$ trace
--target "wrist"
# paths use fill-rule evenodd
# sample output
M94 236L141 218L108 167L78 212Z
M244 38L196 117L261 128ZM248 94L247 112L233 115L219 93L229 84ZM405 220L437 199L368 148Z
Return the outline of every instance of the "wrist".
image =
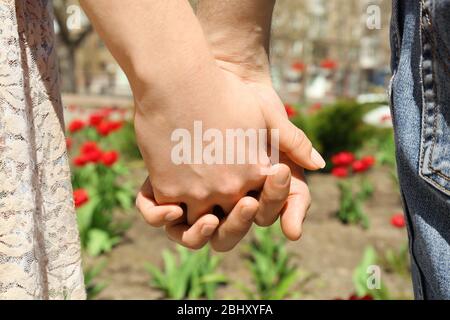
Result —
M256 81L259 80L265 80L270 81L270 72L269 53L260 36L257 31L241 34L236 38L237 30L217 30L219 31L208 30L205 35L210 47L211 52L218 66L237 75L244 80Z
M154 74L143 69L136 72L138 75L134 81L130 81L135 101L136 112L142 115L156 115L173 116L185 112L192 111L202 106L198 102L203 96L213 94L223 83L223 78L214 60L208 51L208 55L193 58L184 57L181 62L175 63L171 66L167 65L161 72Z
M219 1L213 0L200 0L197 11L197 15L208 43L211 51L219 66L232 72L240 76L244 79L249 79L251 80L263 78L270 79L269 50L271 19L275 0L248 0L244 1L238 0Z
M214 62L214 61L209 55L208 59L197 59L194 57L186 55L177 57L165 57L164 61L159 60L158 64L146 61L142 63L137 62L132 64L132 66L127 74L129 78L130 83L135 99L140 100L142 95L160 97L180 92L192 86L203 73L204 75ZM209 61L203 63L198 60Z

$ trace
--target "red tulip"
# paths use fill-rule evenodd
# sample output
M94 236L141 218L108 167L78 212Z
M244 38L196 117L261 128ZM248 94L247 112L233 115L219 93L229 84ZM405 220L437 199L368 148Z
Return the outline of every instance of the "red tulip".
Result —
M87 191L83 189L78 189L73 191L73 195L75 207L77 208L88 202L89 198Z
M82 120L78 119L74 119L69 125L69 131L73 133L78 131L84 128L85 124Z
M349 173L347 168L345 167L334 167L331 172L333 176L340 178L342 178L347 177Z
M109 135L110 133L119 129L122 127L122 122L120 121L103 121L96 127L97 131L100 135L105 136Z
M110 133L111 129L111 128L108 122L103 121L97 126L96 127L97 132L101 135L103 136L107 136Z
M91 114L89 118L89 124L94 127L98 125L102 122L104 118L104 114L99 112L94 112L96 113Z
M299 61L295 61L297 62L294 62L291 66L293 70L300 72L305 70L305 64Z
M353 154L353 153L345 151L337 153L333 156L332 156L331 160L334 166L348 166L352 164L354 162L355 158Z
M287 114L289 118L294 116L298 113L297 112L293 106L289 104L285 104L285 109Z
M83 155L84 154L94 151L100 150L96 142L94 141L88 141L84 143L83 144L80 149L80 151Z
M111 166L118 160L119 156L118 152L116 151L107 151L109 152L104 152L101 159L102 163L106 166Z
M80 152L83 154L85 154L93 151L100 150L96 142L94 141L87 141L83 143L83 144L80 148Z
M122 121L111 121L110 123L109 121L109 126L110 132L115 131L121 128L123 124Z
M89 158L84 154L83 154L74 158L73 162L75 166L80 167L84 166L86 164L89 162Z
M100 160L102 156L102 152L95 141L87 141L81 146L80 151L81 155L86 161L87 162L91 162L95 163L99 161Z
M84 155L88 160L88 162L96 163L100 161L102 158L102 152L99 150L93 150L84 154Z
M96 163L101 160L102 156L102 152L101 150L95 141L86 141L80 148L80 155L74 159L74 164L77 166L83 166L89 162Z
M361 160L357 160L353 162L352 167L353 172L357 173L361 173L366 171L369 168L366 163Z
M337 67L337 62L331 59L324 59L320 64L321 67L325 69L336 69Z
M406 224L405 221L404 214L400 213L398 214L396 214L391 217L391 225L398 228L404 228Z
M371 156L366 156L361 159L361 160L366 166L368 168L372 167L375 163L375 157Z

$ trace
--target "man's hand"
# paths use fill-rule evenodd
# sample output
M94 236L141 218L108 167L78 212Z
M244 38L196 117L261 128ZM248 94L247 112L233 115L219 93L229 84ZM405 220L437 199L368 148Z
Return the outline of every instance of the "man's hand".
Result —
M309 169L296 156L307 151L297 146L299 140L299 131L295 131L292 124L287 122L287 117L283 104L274 90L271 83L269 59L270 33L271 19L275 0L229 0L225 2L210 0L200 0L197 13L200 22L218 67L235 75L248 85L252 87L263 100L263 113L270 127L280 128L280 136L286 138L292 132L290 145L286 139L279 146L284 153L280 158L281 162L289 167L292 173L288 195L285 203L281 206L267 204L268 193L263 191L259 198L259 207L255 223L264 226L272 225L281 213L281 226L284 233L291 241L300 238L303 221L311 202L310 194L304 176L303 167ZM313 148L313 156L320 168L326 164ZM266 179L265 190L271 190L267 185L271 184L272 179Z

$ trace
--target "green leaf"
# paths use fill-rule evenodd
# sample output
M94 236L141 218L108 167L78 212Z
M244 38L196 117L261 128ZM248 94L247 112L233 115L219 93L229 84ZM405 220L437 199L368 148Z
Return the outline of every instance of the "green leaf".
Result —
M191 285L190 290L188 295L190 299L197 299L201 296L202 292L202 287L200 283L200 278L198 272L195 271L195 269L192 273L192 275L190 283Z
M128 174L129 171L128 168L120 163L119 163L110 168L112 171L118 175L124 175Z
M103 230L97 229L91 229L88 233L87 248L87 252L92 256L97 256L103 252L109 252L114 244L119 240L116 238L110 238L109 234Z
M367 272L369 266L376 265L378 260L376 252L373 247L370 246L365 249L362 259L360 263L355 269L353 275L353 282L355 287L355 291L358 296L363 296L367 294L371 295L376 299L388 299L389 295L387 289L383 283L380 283L380 289L369 289L367 286L368 273Z
M214 294L218 284L226 281L225 277L215 272L219 258L211 255L207 247L195 252L189 250L177 245L175 254L167 250L163 251L162 255L164 266L164 272L154 266L150 265L145 265L153 279L151 285L165 292L168 298L177 299L182 299L186 298L195 299L205 297L213 300Z
M150 273L153 283L154 284L160 289L166 291L167 291L167 286L165 285L164 276L162 272L155 266L151 264L147 263L145 266L146 270Z
M176 270L176 265L175 258L170 251L166 250L163 250L162 255L164 263L165 269L165 276L174 275Z
M122 208L126 209L130 209L132 207L133 203L133 195L123 190L118 190L115 195Z
M86 285L89 285L94 278L97 277L106 266L107 262L108 261L104 260L99 263L87 269L84 273L84 280Z
M271 299L278 300L285 298L288 294L290 287L294 285L298 278L298 273L296 271L289 273L287 276L283 277L283 278L275 289L274 295Z
M96 208L100 201L100 198L97 196L91 196L90 200L85 204L76 210L77 214L77 220L80 233L85 233L90 227L92 223L93 215Z
M107 283L98 283L93 286L89 287L87 287L87 298L88 300L92 300L102 292L108 285Z
M216 284L222 283L226 283L227 281L227 277L221 274L215 273L210 273L212 274L207 274L201 277L200 282L203 283L218 283Z

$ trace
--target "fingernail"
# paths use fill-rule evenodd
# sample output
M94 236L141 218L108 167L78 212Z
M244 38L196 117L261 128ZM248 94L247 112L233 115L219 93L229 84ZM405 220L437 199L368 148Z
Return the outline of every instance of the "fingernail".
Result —
M165 220L170 222L174 221L180 217L178 213L176 211L172 211L165 216Z
M326 163L324 159L322 157L318 152L317 150L313 148L311 154L311 158L314 164L315 164L321 169L323 169L325 167Z
M217 227L213 225L209 225L207 224L203 226L201 230L201 234L205 237L207 237L211 236L214 232L216 228Z
M277 168L277 172L274 177L274 180L276 184L281 186L285 186L288 181L290 177L290 171L288 170L284 170L284 172L280 173L278 173L278 169Z

